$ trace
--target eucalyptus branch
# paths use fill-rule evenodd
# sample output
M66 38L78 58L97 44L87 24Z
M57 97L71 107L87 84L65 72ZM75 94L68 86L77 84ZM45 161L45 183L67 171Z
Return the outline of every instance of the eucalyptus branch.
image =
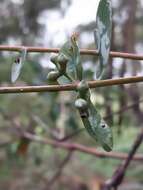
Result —
M59 52L59 48L50 48L36 47L28 46L30 47L24 46L14 46L0 45L0 51L8 51L19 52L22 50L20 49L26 48L27 50L27 52L36 53L57 53ZM115 52L111 51L110 54L111 57L116 57L128 59L137 60L143 60L143 55L139 55L131 53ZM98 57L99 53L97 50L87 49L81 49L80 52L81 54L86 55L97 55Z
M0 87L0 94L13 93L24 93L41 92L47 92L64 91L71 91L76 90L78 83L72 83L74 84L58 85L52 85L34 86L25 86L7 87ZM116 85L127 84L135 83L139 82L143 82L143 76L133 76L135 77L120 78L116 79L98 80L93 81L89 81L88 84L90 88L94 88L110 86Z
M101 151L98 151L96 148L88 147L87 146L75 143L67 142L61 142L45 138L40 137L26 132L23 132L23 134L19 134L26 138L32 141L34 141L40 143L49 145L56 148L61 148L70 151L77 151L85 153L101 158L110 158L115 159L122 160L127 158L128 154L124 153L110 152L109 153ZM143 155L141 154L139 154L135 156L133 160L136 161L143 161Z

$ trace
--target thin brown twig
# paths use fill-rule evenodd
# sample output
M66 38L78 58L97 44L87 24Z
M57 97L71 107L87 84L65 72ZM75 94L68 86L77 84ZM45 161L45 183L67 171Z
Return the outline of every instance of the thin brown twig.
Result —
M20 49L26 48L27 50L27 52L32 52L30 53L34 52L37 53L35 52L44 53L57 53L59 52L59 48L50 48L34 47L18 46L14 46L0 45L0 51L12 51L19 52L22 50ZM143 55L139 55L131 53L115 52L111 51L110 54L111 57L116 57L129 59L136 60L143 60ZM89 49L82 49L80 50L81 54L86 55L97 55L98 57L98 53L99 54L97 50Z
M62 172L65 167L69 162L71 158L72 154L72 151L69 151L64 159L60 164L57 171L53 177L48 181L47 187L50 188L56 181L61 175Z
M72 83L74 84L58 85L51 85L33 86L25 86L7 87L0 87L0 94L13 93L24 93L41 92L47 92L64 91L69 91L76 90L77 86L78 83ZM133 76L135 77L130 77L114 79L101 80L89 81L88 83L90 88L104 87L109 86L125 84L137 83L138 82L143 82L143 76Z
M123 182L126 172L130 163L133 159L135 154L140 146L143 140L143 129L140 130L142 131L138 134L136 139L128 155L123 164L120 165L114 173L111 179L106 181L102 188L102 190L111 190L113 188L117 190L119 185Z
M108 152L99 151L95 148L88 147L80 144L67 142L61 142L45 138L42 138L38 136L25 132L22 135L26 138L30 139L32 141L39 142L37 143L47 144L51 146L57 148L61 148L70 151L77 151L85 153L101 158L109 158L122 160L127 158L128 154L124 153L112 152L106 153ZM135 162L136 161L143 161L143 155L141 154L139 154L134 157Z

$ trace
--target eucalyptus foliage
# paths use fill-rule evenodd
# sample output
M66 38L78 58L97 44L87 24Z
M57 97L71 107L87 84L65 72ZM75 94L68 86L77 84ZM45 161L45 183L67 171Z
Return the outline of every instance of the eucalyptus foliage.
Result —
M11 74L11 81L14 83L18 78L21 72L21 70L23 66L26 59L27 54L27 50L25 48L21 50L20 54L15 60L12 65Z
M96 70L96 77L97 79L101 79L102 75L103 75L104 67L107 65L109 57L110 48L111 40L112 22L112 14L111 1L109 0L100 0L97 12L96 21L96 27L94 31L94 37L96 46L99 53L99 63Z
M112 129L111 129L102 118L99 112L97 111L90 98L91 97L89 87L87 82L83 78L83 68L81 63L80 50L77 42L78 38L77 33L73 33L71 37L66 41L60 49L59 53L51 57L51 62L55 65L56 69L48 73L47 77L49 84L64 84L67 82L78 82L76 90L77 94L77 98L75 102L75 106L78 110L80 114L81 119L85 128L90 135L92 137L107 151L111 151L113 147ZM96 27L94 31L94 35L95 41L99 55L99 63L96 68L96 75L97 79L101 79L105 70L105 66L107 65L109 57L111 39L112 21L112 13L111 4L110 0L100 0L97 12L96 23ZM11 75L11 82L15 82L19 76L23 65L25 61L27 53L27 49L22 49L19 57L15 61L12 66Z

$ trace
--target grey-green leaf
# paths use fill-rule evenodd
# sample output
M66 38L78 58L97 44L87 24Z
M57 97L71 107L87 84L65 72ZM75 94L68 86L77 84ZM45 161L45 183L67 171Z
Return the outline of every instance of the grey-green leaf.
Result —
M111 129L107 124L102 118L98 111L97 111L95 107L90 100L89 107L89 116L88 118L90 126L86 126L89 127L93 130L92 131L91 136L95 138L101 145L106 151L111 151L113 147L113 146L112 130ZM85 122L85 118L84 121L82 122Z
M77 87L78 94L78 98L75 103L76 108L78 109L83 123L85 127L90 135L92 137L107 151L111 151L113 147L113 142L112 131L111 129L102 118L101 116L93 104L90 99L90 93L89 89L87 89L87 85L88 85L85 81L81 81L78 88ZM83 86L84 84L87 90L85 90L83 92ZM85 100L86 101L88 105L86 105L86 107L83 104L85 104ZM80 106L82 105L84 106ZM83 108L85 109L82 109Z
M109 0L100 0L97 12L96 21L96 27L94 31L94 35L95 43L97 47L97 49L99 53L99 64L97 65L96 74L96 78L99 79L101 78L103 74L104 68L107 64L108 62L110 50L111 39L112 25L112 12L111 1Z
M77 34L73 34L69 40L62 46L59 53L61 54L61 53L65 55L69 60L68 64L67 65L67 70L66 70L68 75L74 80L82 80L83 71L81 63L80 54L79 48L77 42Z
M16 81L20 74L21 70L26 58L27 52L27 50L26 49L22 49L22 50L19 57L17 57L12 65L11 72L11 80L13 84L15 81Z

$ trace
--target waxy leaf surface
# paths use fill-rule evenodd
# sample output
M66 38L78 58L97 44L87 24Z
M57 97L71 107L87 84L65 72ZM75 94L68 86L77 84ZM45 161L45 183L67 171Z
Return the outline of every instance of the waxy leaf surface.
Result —
M26 58L27 52L27 50L25 49L23 49L20 54L20 56L16 58L12 65L11 72L11 80L13 84L18 78L20 74L21 70Z
M97 47L97 49L99 53L99 64L97 65L96 72L96 77L97 79L101 79L103 74L104 67L107 65L109 57L110 49L111 40L112 24L112 14L111 1L109 0L100 0L97 12L96 21L96 27L94 31L94 35L95 43Z
M81 101L82 99L86 101L87 101L88 107L87 109L83 110L82 107L77 109L79 109L79 110L82 121L89 134L107 151L111 151L113 147L112 129L111 131L111 129L107 124L102 118L98 111L96 109L92 102L91 103L90 97L90 93L89 88L84 94L79 91L77 92L79 92L77 100L76 99L76 105L80 105L80 102L78 103L77 101ZM85 83L85 81L81 81L81 83Z
M80 54L79 48L77 42L77 36L74 34L73 34L70 39L66 42L65 43L61 48L59 53L64 54L69 60L68 64L67 65L67 69L66 71L69 76L74 80L82 80L82 77L83 71L81 63Z

